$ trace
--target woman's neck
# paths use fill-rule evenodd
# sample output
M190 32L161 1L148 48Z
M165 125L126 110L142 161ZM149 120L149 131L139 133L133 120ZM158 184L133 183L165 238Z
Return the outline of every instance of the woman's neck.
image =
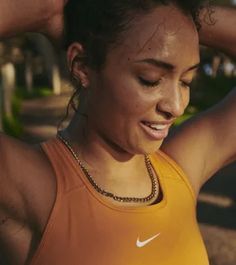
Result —
M148 195L151 189L151 184L150 177L148 174L144 159L144 155L134 155L127 152L106 142L103 138L89 130L86 125L86 119L75 117L70 124L67 129L63 131L63 137L66 138L76 153L96 182L102 188L121 196L140 197Z
M119 165L133 164L136 161L140 162L140 160L143 160L144 155L135 155L128 152L121 148L104 137L97 132L92 128L90 128L86 117L80 114L76 114L67 128L63 133L76 150L76 152L82 157L80 158L90 163L95 165L97 161L101 166L101 164L105 165L109 163L112 164L112 169L116 164Z

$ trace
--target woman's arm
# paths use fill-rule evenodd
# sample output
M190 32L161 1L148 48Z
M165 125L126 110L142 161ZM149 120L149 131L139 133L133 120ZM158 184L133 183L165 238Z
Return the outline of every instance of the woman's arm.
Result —
M54 200L54 189L55 191L54 175L44 155L34 148L4 135L0 134L0 264L25 264L32 255L38 242L37 241L38 231L45 225L51 210ZM63 8L66 0L0 0L0 40L25 32L39 32L46 35L55 41L60 41L63 30ZM45 187L49 187L48 191L45 191ZM44 199L45 195L49 196Z
M60 40L63 30L63 8L67 0L10 0L0 0L0 40L8 37L16 35L23 32L39 32L43 33L49 37L56 40Z
M236 58L236 30L235 32L236 26L236 8L232 6L230 7L221 7L213 6L208 9L203 9L200 16L202 27L199 33L200 39L200 43L203 45L218 49L224 52L234 58Z
M218 170L228 163L236 159L236 120L235 116L236 110L236 89L234 89L224 100L217 105L185 123L177 129L175 133L164 142L162 149L179 163L189 177L197 194L201 186ZM236 58L236 8L213 7L213 12L210 19L215 23L209 23L202 22L202 27L199 34L201 43L210 47L219 49ZM203 10L202 17L207 13ZM207 21L210 22L209 17L206 17Z

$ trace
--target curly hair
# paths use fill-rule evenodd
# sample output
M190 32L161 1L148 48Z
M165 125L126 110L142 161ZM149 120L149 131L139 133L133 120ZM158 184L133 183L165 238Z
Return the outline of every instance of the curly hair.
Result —
M200 27L199 12L202 6L203 2L202 0L125 0L70 0L65 9L65 47L67 48L72 42L81 42L87 53L87 62L90 67L97 69L101 68L105 61L107 53L112 44L116 44L119 40L121 33L125 31L129 26L131 21L134 20L137 15L150 12L154 8L159 5L168 5L172 3L179 7L184 13L191 15L198 29Z

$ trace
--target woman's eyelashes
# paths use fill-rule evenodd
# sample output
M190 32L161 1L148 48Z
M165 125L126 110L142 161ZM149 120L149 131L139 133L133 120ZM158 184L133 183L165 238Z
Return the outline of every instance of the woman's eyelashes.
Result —
M187 88L191 88L192 81L180 81L180 85L183 87Z
M160 78L159 80L151 81L153 80L148 80L142 77L138 77L140 84L145 86L148 87L154 87L159 85L160 83Z
M144 86L147 87L155 87L159 85L160 85L161 82L165 80L162 78L157 79L159 80L153 80L153 79L140 76L138 78L139 83ZM191 88L192 80L179 80L179 86L183 87L184 88Z

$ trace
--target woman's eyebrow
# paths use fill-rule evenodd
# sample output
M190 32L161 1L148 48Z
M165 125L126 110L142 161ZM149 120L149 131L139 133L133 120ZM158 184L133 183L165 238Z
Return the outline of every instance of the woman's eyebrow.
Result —
M159 60L152 58L146 58L146 59L135 61L135 63L145 63L150 64L154 66L159 68L163 68L169 71L171 71L175 69L175 66L173 64ZM197 69L199 67L200 63L199 62L195 64L194 65L189 67L185 72L191 71Z
M199 68L200 64L200 63L201 62L197 63L194 65L190 67L186 70L186 72L194 70L197 70Z

